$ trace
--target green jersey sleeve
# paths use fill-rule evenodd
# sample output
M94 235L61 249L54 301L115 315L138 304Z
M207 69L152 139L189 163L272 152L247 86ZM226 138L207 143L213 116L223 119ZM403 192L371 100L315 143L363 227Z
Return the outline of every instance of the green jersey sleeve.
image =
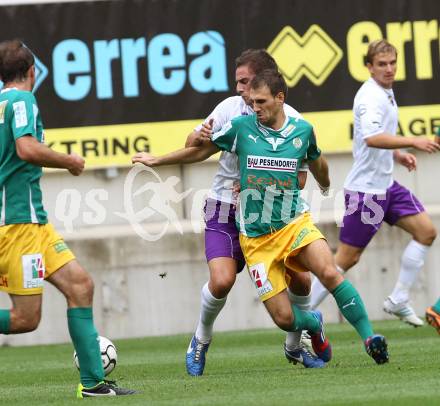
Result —
M235 152L237 143L237 134L238 136L237 128L234 122L236 120L233 120L226 123L221 129L221 130L213 134L212 138L212 142L216 145L222 150L230 152Z
M321 155L321 151L317 145L316 137L313 128L311 128L311 133L309 141L309 146L308 146L306 159L309 161L313 161L320 157Z
M13 101L12 106L12 126L11 126L14 138L17 139L25 135L31 135L37 138L37 122L38 108L34 96L29 92L20 92L20 96Z

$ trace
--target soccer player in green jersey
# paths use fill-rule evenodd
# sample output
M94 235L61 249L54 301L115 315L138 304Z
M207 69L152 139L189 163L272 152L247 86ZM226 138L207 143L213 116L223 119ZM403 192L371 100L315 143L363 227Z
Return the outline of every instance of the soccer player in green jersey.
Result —
M426 319L428 323L429 324L436 329L439 334L440 334L440 297L434 305L427 308L425 314ZM440 127L439 127L436 132L435 137L434 139L436 143L440 145Z
M308 162L310 170L320 186L324 189L329 187L328 166L317 145L312 125L298 118L286 117L283 106L288 89L281 74L274 70L267 70L256 75L251 84L250 96L255 114L234 119L212 136L211 154L223 149L238 154L241 184L239 215L240 241L249 271L261 299L277 326L286 331L307 330L311 333L314 350L321 359L328 359L330 348L322 333L322 315L318 312L305 311L290 303L286 289L286 268L297 272L311 270L333 295L341 312L362 337L367 352L379 365L388 361L387 343L383 336L374 334L361 298L355 288L337 272L331 251L324 237L312 222L306 205L300 197L297 170L305 158ZM206 159L207 151L192 147L156 158L142 152L133 160L151 166L182 162L188 163Z
M93 292L93 282L91 277L80 265L62 238L48 221L42 202L42 194L39 182L42 175L42 167L64 168L76 177L84 170L84 159L78 155L55 152L45 145L42 121L36 100L31 92L35 83L34 57L31 51L19 40L0 42L0 79L5 83L0 93L0 289L8 294L12 302L12 309L0 309L0 334L17 334L36 330L41 318L43 280L50 282L64 295L67 301L68 329L79 360L80 368L80 382L77 393L77 397L126 395L134 392L104 381L104 374L96 329L94 325L92 308Z

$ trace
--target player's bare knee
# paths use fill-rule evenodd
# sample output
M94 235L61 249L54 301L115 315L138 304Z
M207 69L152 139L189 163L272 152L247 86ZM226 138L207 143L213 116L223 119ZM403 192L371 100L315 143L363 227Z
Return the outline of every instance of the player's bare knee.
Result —
M291 331L292 325L293 325L294 317L290 309L279 309L278 311L274 312L275 313L271 315L276 325L281 329L285 331Z
M41 318L41 308L37 309L18 311L11 310L11 333L25 333L30 332L36 330L40 322Z
M30 332L36 330L39 325L41 318L42 317L37 317L33 318L28 318L23 326L23 332Z
M76 293L82 295L82 296L93 297L94 288L94 284L93 280L89 274L85 272L84 273L78 280L76 284Z
M234 284L236 279L236 275L228 275L227 273L221 277L211 278L209 286L211 293L214 297L218 299L226 297Z
M347 257L347 262L348 264L347 269L349 269L354 266L358 263L361 257L361 253L355 252L357 253L353 253L348 259Z
M90 305L93 299L94 285L93 279L91 277L85 270L81 268L76 274L68 292L66 292L66 296L69 302L75 305L83 306Z
M293 272L291 276L289 284L289 289L294 295L303 296L309 296L312 286L312 280L309 272Z
M336 270L336 267L332 264L326 264L321 270L319 276L319 278L321 282L327 289L331 290L341 282L341 278L343 278L340 273Z
M435 240L437 236L437 231L433 225L432 227L426 228L418 233L418 234L414 236L414 239L421 244L428 246L431 246Z

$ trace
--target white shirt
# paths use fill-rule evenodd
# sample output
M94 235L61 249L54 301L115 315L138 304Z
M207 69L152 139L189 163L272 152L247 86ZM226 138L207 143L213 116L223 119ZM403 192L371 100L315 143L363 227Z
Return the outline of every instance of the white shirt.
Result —
M208 197L220 201L227 203L233 203L232 187L234 182L239 181L239 173L238 158L236 154L225 151L222 151L219 160L219 167L217 171ZM245 115L250 115L254 113L253 109L247 105L241 96L232 96L220 102L206 119L206 122L213 118L213 133L218 132L228 122L237 117ZM286 116L303 118L295 109L290 106L284 103L284 111ZM195 130L199 131L202 127L200 124Z
M354 99L353 112L354 116L353 151L354 162L344 184L344 188L349 190L373 194L384 194L393 182L393 169L394 165L393 150L368 147L365 140L369 137L383 133L395 135L398 127L398 109L392 89L386 89L379 85L374 79L370 78L359 89Z

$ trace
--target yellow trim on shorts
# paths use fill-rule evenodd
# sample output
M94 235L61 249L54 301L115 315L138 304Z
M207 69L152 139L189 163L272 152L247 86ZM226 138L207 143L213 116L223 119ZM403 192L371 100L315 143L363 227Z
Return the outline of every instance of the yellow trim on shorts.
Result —
M294 259L304 247L317 240L325 238L319 230L314 224L308 211L281 229L273 233L257 237L250 237L240 234L240 243L248 268L249 273L254 283L261 301L265 301L278 294L287 288L286 273L286 267L298 272L309 271Z
M0 289L8 294L23 295L30 295L41 294L43 290L43 280L47 278L69 262L76 258L67 246L64 241L51 224L30 224L15 224L0 226Z

